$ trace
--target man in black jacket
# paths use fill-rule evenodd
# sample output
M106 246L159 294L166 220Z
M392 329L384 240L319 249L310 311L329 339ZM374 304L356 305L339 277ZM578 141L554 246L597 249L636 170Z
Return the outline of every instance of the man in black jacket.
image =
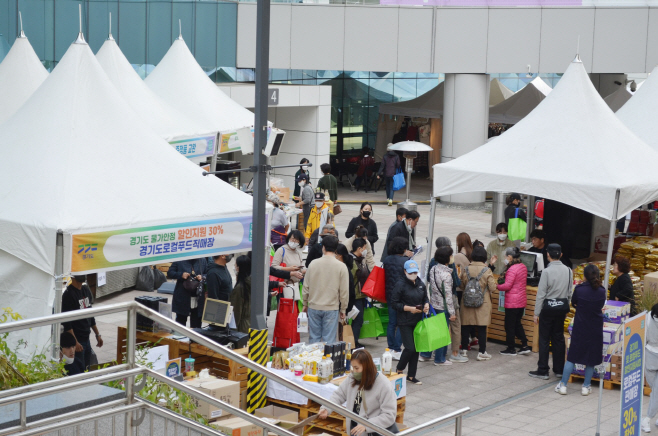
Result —
M408 238L396 237L390 243L388 247L389 254L383 262L383 267L385 271L385 291L387 301L390 301L393 292L397 284L401 282L405 279L404 270L404 264L410 258L406 255L408 244ZM401 355L402 347L402 340L400 332L397 326L397 312L389 304L388 308L389 318L387 334L388 347L391 351L394 360L399 360Z
M93 328L97 342L97 347L102 347L103 340L96 326L95 317L87 318L63 323L64 330L72 334L76 341L74 362L69 368L69 375L73 375L82 373L88 370L91 363L91 357L92 351L89 336ZM90 289L86 283L86 275L77 275L72 277L71 283L64 292L62 298L62 312L80 310L92 307L93 296Z
M509 220L513 218L519 218L526 222L527 222L527 217L525 212L520 208L521 198L520 194L516 193L512 193L510 196L511 203L506 207L504 214L505 218L505 223L509 229ZM516 216L516 211L518 208L518 216Z
M396 211L396 221L392 223L389 227L387 231L387 235L385 241L384 247L382 251L382 255L379 261L383 261L387 256L387 246L390 241L389 236L392 228L401 221L404 221L406 217L407 209L402 207L398 207Z
M308 268L311 262L316 259L323 257L322 247L322 243L318 242L309 248L308 254L304 265ZM324 237L329 235L336 236L335 227L331 224L327 224L322 228L322 232L320 236Z
M223 301L229 301L229 297L233 287L232 278L226 266L226 264L230 262L233 257L233 253L226 255L212 256L213 263L209 265L206 275L206 282L207 298L215 299Z
M388 250L390 242L395 238L400 237L405 238L408 242L405 255L410 258L414 255L412 250L416 248L416 244L414 238L414 230L418 223L420 215L417 211L410 210L412 211L407 211L405 218L396 224L390 229L386 243L386 247ZM386 254L390 254L387 250Z

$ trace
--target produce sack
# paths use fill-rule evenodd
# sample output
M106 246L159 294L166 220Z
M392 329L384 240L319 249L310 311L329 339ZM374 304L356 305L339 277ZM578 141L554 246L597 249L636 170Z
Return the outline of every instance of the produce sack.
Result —
M423 318L416 326L414 330L414 339L415 347L417 352L430 352L451 344L450 335L444 312L437 314L430 305L430 315L423 314Z

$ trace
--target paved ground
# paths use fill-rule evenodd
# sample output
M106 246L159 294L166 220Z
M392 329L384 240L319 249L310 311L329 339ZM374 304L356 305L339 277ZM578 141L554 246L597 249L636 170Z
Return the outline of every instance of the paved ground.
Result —
M465 364L455 364L449 367L435 367L431 362L419 363L418 378L423 381L423 386L408 386L405 425L413 426L466 406L473 410L464 421L463 435L595 435L598 387L594 388L591 397L580 396L581 383L570 384L568 396L561 396L552 391L558 380L553 377L548 381L527 377L527 371L536 369L537 355L507 357L497 353L505 347L496 343L488 343L488 352L494 357L488 362L476 362L477 350L469 353L470 361ZM489 241L490 215L485 211L438 208L435 226L435 236L446 235L454 242L457 234L465 230L474 239ZM105 346L97 351L100 363L113 360L116 354L116 326L125 324L124 314L98 318L97 323L105 339ZM603 401L601 435L609 436L618 435L620 390L603 390ZM381 231L385 231L394 218L394 208L375 203L373 217ZM385 199L383 192L366 194L342 190L338 199L357 201L376 201ZM337 219L338 232L343 236L349 220L358 213L358 204L345 204L341 215ZM129 291L98 299L96 306L131 300L144 293ZM425 241L429 223L429 205L419 205L421 217L418 229L419 240ZM411 197L414 201L428 199L431 188L429 181L414 181L413 187L417 187L419 193ZM382 355L386 344L382 337L380 340L368 339L361 341L373 355ZM432 433L438 435L455 434L452 424ZM380 252L383 242L375 244L375 252ZM271 332L275 320L272 316L268 321ZM645 396L645 410L649 398Z

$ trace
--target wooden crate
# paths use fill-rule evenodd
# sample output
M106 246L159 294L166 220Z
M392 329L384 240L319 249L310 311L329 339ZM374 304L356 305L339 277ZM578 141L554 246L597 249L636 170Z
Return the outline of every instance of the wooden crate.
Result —
M603 388L607 390L613 390L611 389L621 388L621 382L614 380L603 380ZM577 380L580 381L584 381L584 376L579 375L575 374L571 374L569 381L571 383ZM643 392L644 396L650 396L651 390L649 386L645 384L643 388ZM598 378L592 377L592 386L598 387L599 383L600 383Z
M532 347L532 352L538 352L538 326L534 322L534 311L537 292L537 288L528 286L526 289L527 295L527 303L525 313L521 321L528 340L528 344ZM505 313L498 310L499 298L499 292L497 290L492 293L492 308L491 323L488 327L487 332L488 339L503 341L507 340L504 326ZM516 342L519 346L521 343L517 337Z

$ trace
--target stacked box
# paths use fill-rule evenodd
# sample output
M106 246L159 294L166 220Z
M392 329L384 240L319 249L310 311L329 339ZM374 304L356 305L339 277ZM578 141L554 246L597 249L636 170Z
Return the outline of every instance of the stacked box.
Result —
M618 324L623 324L626 320L630 318L630 303L626 302L616 301L610 300L605 303L603 311L604 311L605 322L609 323Z
M614 381L621 382L622 376L622 355L611 355L610 366L611 377L610 379Z
M575 364L573 373L584 377L585 373L585 365ZM611 369L610 364L608 361L605 366L605 371L604 380L611 380ZM600 379L600 374L597 365L594 372L593 378Z
M160 302L168 303L168 298L160 296L142 296L138 297L135 297L135 301L159 313L159 306ZM154 330L154 321L142 315L137 314L136 322L136 326L138 330L153 332Z

